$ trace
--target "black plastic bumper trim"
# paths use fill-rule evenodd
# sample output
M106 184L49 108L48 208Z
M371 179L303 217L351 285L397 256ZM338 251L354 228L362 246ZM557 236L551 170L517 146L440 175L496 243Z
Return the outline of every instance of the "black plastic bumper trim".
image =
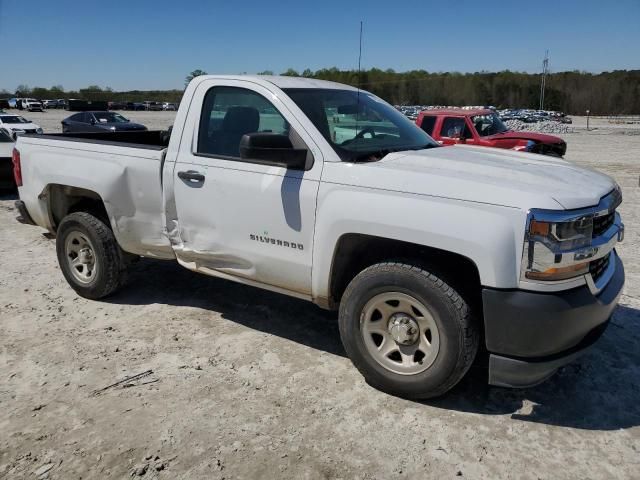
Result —
M585 286L561 292L543 293L519 290L507 291L485 288L482 293L486 346L489 352L504 356L530 358L548 357L565 351L579 344L589 332L609 319L616 306L624 284L625 276L622 263L614 251L612 261L615 261L615 270L609 282L599 294L595 295Z
M24 202L18 199L14 204L19 213L17 220L21 223L31 225L36 225L32 218L30 216L27 210Z
M544 293L483 289L486 346L489 352L489 381L491 385L511 387L528 387L538 384L550 376L559 368L573 361L587 351L605 331L621 294L625 278L622 262L614 251L615 271L607 286L597 295L593 295L587 286L562 292Z
M568 351L543 359L527 359L507 357L491 354L489 358L489 385L514 388L525 388L535 386L552 376L559 368L572 362L589 351L604 332L608 324L608 320L588 333L581 343Z

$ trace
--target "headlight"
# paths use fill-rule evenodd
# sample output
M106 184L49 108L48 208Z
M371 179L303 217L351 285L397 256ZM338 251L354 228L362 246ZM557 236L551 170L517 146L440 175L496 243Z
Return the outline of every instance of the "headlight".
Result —
M111 126L109 129L112 131L116 131L116 127L115 126Z
M41 128L37 128L36 131L37 134L43 134L43 129Z
M559 281L582 275L588 272L589 262L580 262L578 258L574 258L575 262L567 265L558 264L557 259L562 257L562 253L587 247L591 244L593 228L593 216L586 215L569 221L560 221L540 220L534 217L529 223L525 256L527 263L524 275L525 279L543 281Z
M554 211L533 209L529 212L525 233L521 275L521 280L537 282L552 282L565 281L589 273L590 263L609 254L617 242L622 240L624 228L619 216L615 211L622 200L621 193L617 185L613 191L601 199L597 206L579 210L563 211Z

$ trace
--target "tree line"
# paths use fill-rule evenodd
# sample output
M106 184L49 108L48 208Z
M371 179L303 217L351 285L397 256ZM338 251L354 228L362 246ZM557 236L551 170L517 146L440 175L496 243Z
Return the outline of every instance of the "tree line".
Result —
M335 81L363 88L396 105L490 105L500 108L539 108L541 75L510 71L464 73L450 72L429 72L422 70L398 72L391 69L343 70L334 67L315 71L307 69L302 72L290 69L280 74ZM640 114L640 70L619 70L610 72L594 73L574 71L549 74L546 80L545 109L563 111L570 114L584 114L587 109L593 114ZM33 88L23 85L14 92L0 92L0 97L29 96L42 99L53 98L76 98L92 100L123 101L162 101L179 102L183 90L149 91L136 90L119 92L93 85L77 91L65 91L61 85L50 88ZM201 70L193 70L186 79L206 73ZM273 71L263 71L262 75L273 74Z

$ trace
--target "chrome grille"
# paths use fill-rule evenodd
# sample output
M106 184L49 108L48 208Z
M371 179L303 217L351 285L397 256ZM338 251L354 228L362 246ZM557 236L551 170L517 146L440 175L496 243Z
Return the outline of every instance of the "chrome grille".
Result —
M592 277L594 281L598 280L606 270L609 264L610 260L611 252L606 255L589 263L589 270Z
M603 234L614 223L615 219L615 212L612 212L605 215L595 217L593 220L593 237L597 237Z

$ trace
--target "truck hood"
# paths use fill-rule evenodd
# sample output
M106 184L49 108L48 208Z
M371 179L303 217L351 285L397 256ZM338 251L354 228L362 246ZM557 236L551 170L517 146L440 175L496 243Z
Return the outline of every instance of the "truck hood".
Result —
M486 140L515 139L533 140L539 143L552 144L564 142L561 138L551 135L539 133L523 131L508 131L506 132L497 134L484 137L482 137Z
M512 207L527 210L531 208L562 209L573 209L596 205L600 199L615 187L615 181L604 174L559 158L494 148L466 146L453 146L425 150L393 153L376 162L352 164L342 163L332 165L323 171L323 181L373 188Z

